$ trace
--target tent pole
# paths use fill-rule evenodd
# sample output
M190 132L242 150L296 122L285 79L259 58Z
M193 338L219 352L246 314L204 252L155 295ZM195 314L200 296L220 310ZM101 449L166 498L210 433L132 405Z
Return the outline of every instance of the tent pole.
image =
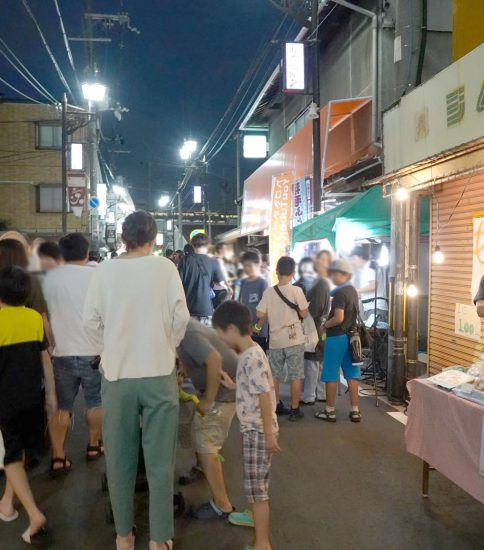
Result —
M409 206L409 232L408 255L408 279L407 284L415 284L418 289L419 276L418 278L419 260L419 239L420 217L420 195L416 192L410 193ZM414 297L408 298L407 303L407 357L406 380L418 377L418 326L419 298L418 294Z

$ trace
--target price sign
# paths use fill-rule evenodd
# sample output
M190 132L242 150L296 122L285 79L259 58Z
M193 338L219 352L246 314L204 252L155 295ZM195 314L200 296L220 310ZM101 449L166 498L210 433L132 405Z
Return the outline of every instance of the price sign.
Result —
M455 333L459 336L477 341L481 341L481 321L477 314L475 306L471 306L466 304L461 304L457 303L455 310Z

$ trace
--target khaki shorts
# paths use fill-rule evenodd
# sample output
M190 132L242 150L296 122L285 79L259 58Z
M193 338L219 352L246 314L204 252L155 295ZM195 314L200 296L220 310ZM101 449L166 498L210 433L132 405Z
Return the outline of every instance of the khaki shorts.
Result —
M215 402L215 411L208 414L202 417L197 411L195 411L191 426L192 439L197 453L204 454L218 454L225 442L228 436L232 421L235 415L236 410L236 406L235 402Z

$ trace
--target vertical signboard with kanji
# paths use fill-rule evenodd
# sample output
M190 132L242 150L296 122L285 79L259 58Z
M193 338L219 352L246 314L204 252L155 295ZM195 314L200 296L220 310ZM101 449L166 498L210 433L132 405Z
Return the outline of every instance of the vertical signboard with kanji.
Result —
M290 254L291 236L292 204L292 195L293 177L291 173L285 173L274 177L272 182L271 207L271 218L269 236L269 243L270 261L273 281L276 282L276 277L275 268L279 257Z
M293 228L311 218L312 214L312 176L304 176L306 177L299 178L294 181L293 188L293 202L292 206L293 218Z
M86 177L84 173L70 172L67 174L68 196L69 204L76 217L81 217L84 208L86 196Z

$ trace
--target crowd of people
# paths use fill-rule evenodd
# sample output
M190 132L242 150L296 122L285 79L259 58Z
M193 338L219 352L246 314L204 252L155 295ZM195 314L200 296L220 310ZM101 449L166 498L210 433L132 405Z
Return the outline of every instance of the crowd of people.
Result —
M355 249L352 263L323 250L314 258L303 258L297 267L291 256L280 257L272 276L266 258L257 249L248 249L237 259L221 244L209 255L209 238L203 233L196 235L183 251L165 251L165 258L152 255L157 229L154 219L144 211L137 211L127 217L122 228L123 253L101 263L90 261L89 242L81 233L67 234L58 241L36 242L33 252L24 236L11 231L0 238L0 430L4 449L5 489L0 501L0 521L16 521L15 496L28 513L29 523L21 538L28 544L41 544L50 538L47 520L35 502L24 465L37 459L46 425L50 436L50 475L67 476L75 464L65 452L76 397L82 388L86 410L87 432L85 459L92 462L105 456L108 485L117 535L117 550L133 550L135 545L133 496L140 448L143 454L149 488L150 520L150 550L171 550L174 536L173 495L179 401L188 400L196 404L191 426L196 459L192 469L179 478L184 485L205 477L211 497L189 512L197 520L220 519L255 530L254 550L270 550L269 505L269 481L272 456L279 451L279 421L301 422L304 417L303 408L326 402L314 415L321 421L336 422L336 395L341 369L348 384L351 422L361 422L358 398L360 368L352 359L349 333L376 287L376 278L367 269L368 259L363 249ZM226 440L236 414L243 440L244 487L251 511L235 511L226 487L220 452ZM310 319L317 333L317 344L308 346L304 325ZM286 407L281 386L289 383L289 403ZM188 380L197 395L185 392Z

